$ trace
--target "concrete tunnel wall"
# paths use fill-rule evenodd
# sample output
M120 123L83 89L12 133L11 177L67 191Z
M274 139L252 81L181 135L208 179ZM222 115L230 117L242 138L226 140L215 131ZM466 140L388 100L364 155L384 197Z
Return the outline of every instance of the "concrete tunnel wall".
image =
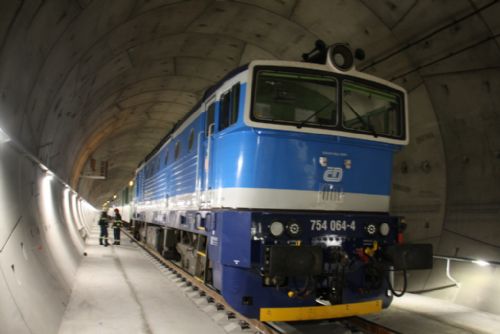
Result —
M11 141L0 143L0 333L56 333L58 329L73 287L73 280L84 251L84 240L91 224L95 224L99 212L80 197L49 171L44 170L42 166L18 145Z

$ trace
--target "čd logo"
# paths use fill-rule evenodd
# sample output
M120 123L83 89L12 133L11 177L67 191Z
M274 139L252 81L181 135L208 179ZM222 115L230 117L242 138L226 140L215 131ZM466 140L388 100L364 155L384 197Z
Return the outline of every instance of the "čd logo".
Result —
M323 175L323 177L324 181L329 182L339 182L342 180L343 174L343 169L338 167L328 167L325 171Z

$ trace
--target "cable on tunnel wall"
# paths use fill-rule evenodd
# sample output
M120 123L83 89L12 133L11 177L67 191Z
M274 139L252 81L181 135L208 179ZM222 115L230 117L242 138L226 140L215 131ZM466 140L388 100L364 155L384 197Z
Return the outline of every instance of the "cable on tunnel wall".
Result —
M443 26L412 42L411 42L400 48L379 59L373 61L369 64L360 69L360 71L364 71L377 65L401 53L418 44L451 27L457 25L457 24L470 18L481 12L499 2L499 0L495 0L491 2L458 19L454 20L450 23ZM495 38L494 36L490 38Z
M6 28L4 37L0 43L0 54L3 49L14 24L16 21L24 5L25 0L21 0L13 15L12 19L10 21L7 28Z
M443 231L451 233L462 237L468 239L485 245L491 247L495 248L500 249L500 245L497 245L480 240L463 234L449 229L445 227L443 227Z
M2 252L8 243L11 237L18 226L22 219L22 216L20 216L17 221L16 223L12 229L4 243L1 247L0 249L0 253Z
M46 166L43 163L43 162L31 153L20 143L16 141L16 140L9 136L8 141L4 144L10 145L16 150L23 154L27 158L36 164L40 168L45 172L48 173L55 179L64 186L69 189L75 194L78 194L71 186L58 176Z
M390 79L392 81L399 79L408 75L409 74L416 72L424 68L435 64L457 55L473 48L487 42L491 40L493 40L500 36L500 34L495 34L497 35L490 36L478 42L474 43L456 51L451 52L447 55L437 59L430 62L416 67L416 68L395 76Z

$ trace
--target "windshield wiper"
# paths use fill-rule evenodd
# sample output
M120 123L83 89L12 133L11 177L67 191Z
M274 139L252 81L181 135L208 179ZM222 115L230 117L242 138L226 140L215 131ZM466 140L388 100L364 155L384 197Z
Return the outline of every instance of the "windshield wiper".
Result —
M309 116L298 124L295 126L299 129L302 128L304 124L312 118L317 115L321 112L325 110L326 108L335 103L335 101L329 101L326 105L322 107Z
M379 137L378 136L377 132L376 132L371 123L367 120L363 119L363 118L346 100L343 101L355 115L358 120L368 129L375 138Z

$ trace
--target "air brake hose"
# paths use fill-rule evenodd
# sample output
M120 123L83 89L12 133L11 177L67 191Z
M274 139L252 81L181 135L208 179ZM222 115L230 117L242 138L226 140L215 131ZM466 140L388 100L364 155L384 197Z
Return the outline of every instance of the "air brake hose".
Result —
M397 297L401 297L406 293L407 285L407 275L406 270L402 270L403 272L403 289L399 293L395 291L392 285L388 276L387 274L385 277L388 284L389 289L393 295Z

